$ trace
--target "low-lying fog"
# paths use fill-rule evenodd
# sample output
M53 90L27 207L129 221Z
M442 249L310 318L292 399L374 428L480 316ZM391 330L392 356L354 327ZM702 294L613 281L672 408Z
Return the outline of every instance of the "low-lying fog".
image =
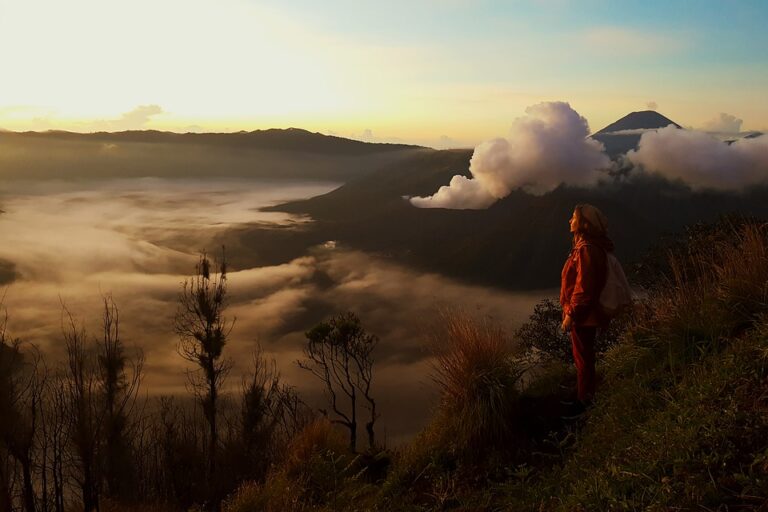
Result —
M63 347L61 332L62 302L95 336L99 331L102 295L111 294L119 308L123 342L143 348L146 357L144 391L151 395L185 393L184 363L176 351L177 340L171 328L181 283L193 270L200 251L219 254L213 238L229 228L256 223L298 225L312 220L287 214L259 212L260 207L324 193L338 186L334 183L231 180L162 180L153 178L87 182L16 182L0 186L0 238L0 281L4 283L10 333L38 346L51 357L60 357ZM228 313L237 319L225 352L236 364L228 382L233 389L239 387L242 373L247 371L254 346L259 341L268 355L275 358L284 379L297 387L312 404L320 405L320 384L294 364L301 355L303 333L328 315L347 310L357 312L367 330L381 337L376 359L374 384L381 411L379 434L394 443L412 434L424 424L434 400L428 373L424 331L442 306L458 306L475 313L491 316L509 332L527 318L537 300L553 292L511 293L467 285L433 274L418 273L373 256L328 244L311 249L304 256L277 266L232 269L228 277L230 301Z

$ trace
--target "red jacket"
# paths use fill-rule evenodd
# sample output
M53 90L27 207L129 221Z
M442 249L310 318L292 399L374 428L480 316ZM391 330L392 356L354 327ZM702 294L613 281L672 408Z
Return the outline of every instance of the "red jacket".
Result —
M560 303L563 309L563 314L571 316L575 326L603 326L609 321L603 313L599 303L599 297L605 285L607 276L607 258L606 251L613 251L613 243L606 237L597 238L579 235L561 273Z

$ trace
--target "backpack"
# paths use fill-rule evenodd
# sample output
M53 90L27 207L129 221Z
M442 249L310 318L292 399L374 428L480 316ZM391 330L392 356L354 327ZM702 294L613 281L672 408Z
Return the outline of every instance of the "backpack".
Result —
M630 287L624 272L620 263L616 257L612 252L606 251L607 276L605 285L599 297L599 303L605 315L609 317L613 317L619 314L631 304L632 300L632 295Z

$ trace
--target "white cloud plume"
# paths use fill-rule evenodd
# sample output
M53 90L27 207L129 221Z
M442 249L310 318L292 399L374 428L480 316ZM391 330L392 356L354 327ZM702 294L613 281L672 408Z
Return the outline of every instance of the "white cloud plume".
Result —
M646 105L647 109L651 110L655 110L654 111L658 109L658 105L657 102L653 101L650 101L646 103Z
M740 133L743 120L736 117L730 114L724 113L720 113L719 116L706 122L703 127L704 131L723 133Z
M671 126L643 134L636 150L630 151L627 156L633 164L640 165L648 171L658 173L670 179L681 179L695 188L711 188L723 190L737 190L749 185L768 182L768 136L764 135L756 138L739 140L731 144L721 141L707 133L678 129Z
M153 104L149 105L141 105L132 110L121 115L119 119L95 121L92 125L93 129L98 130L113 131L143 129L154 116L164 113L164 111L159 105Z
M453 148L460 147L460 143L451 137L446 135L441 135L438 139L435 145L435 149L449 149Z
M442 186L434 195L427 197L415 197L409 199L414 206L421 208L475 209L486 209L499 199L491 195L479 180L468 178L462 175L455 175L451 180L447 186Z
M471 179L458 175L453 177L449 185L441 187L433 196L410 198L411 203L417 207L430 208L474 209L486 208L498 200L521 188L538 196L552 190L562 183L573 185L587 185L595 183L598 177L596 170L609 167L609 158L602 152L603 145L589 137L588 122L565 102L545 102L526 108L526 116L515 120L508 139L499 138L481 143L475 150L470 163Z

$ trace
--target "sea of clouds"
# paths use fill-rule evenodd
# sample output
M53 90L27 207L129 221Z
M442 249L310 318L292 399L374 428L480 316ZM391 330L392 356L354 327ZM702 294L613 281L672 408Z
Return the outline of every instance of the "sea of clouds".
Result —
M0 217L0 259L11 265L15 278L4 286L4 304L9 314L9 333L38 346L54 361L63 355L62 304L95 336L99 334L102 297L110 294L120 309L121 333L126 345L143 349L146 358L143 391L152 394L186 394L185 363L178 354L173 319L182 282L191 274L202 250L218 256L222 232L254 224L299 228L308 218L258 211L258 207L326 192L338 184L253 182L240 180L186 180L135 179L92 182L29 182L3 186L0 199L4 213ZM275 360L284 378L318 406L322 399L318 383L294 363L302 354L305 331L331 314L351 310L358 314L369 331L379 336L375 384L383 415L382 424L393 443L420 429L434 400L425 345L426 332L442 308L459 307L493 318L509 332L529 316L534 304L549 292L515 293L468 285L434 274L413 271L394 263L329 243L315 247L302 256L280 265L232 268L228 276L230 302L227 314L236 320L225 354L236 362L228 386L236 392L258 343ZM226 249L234 261L237 255L235 245Z

